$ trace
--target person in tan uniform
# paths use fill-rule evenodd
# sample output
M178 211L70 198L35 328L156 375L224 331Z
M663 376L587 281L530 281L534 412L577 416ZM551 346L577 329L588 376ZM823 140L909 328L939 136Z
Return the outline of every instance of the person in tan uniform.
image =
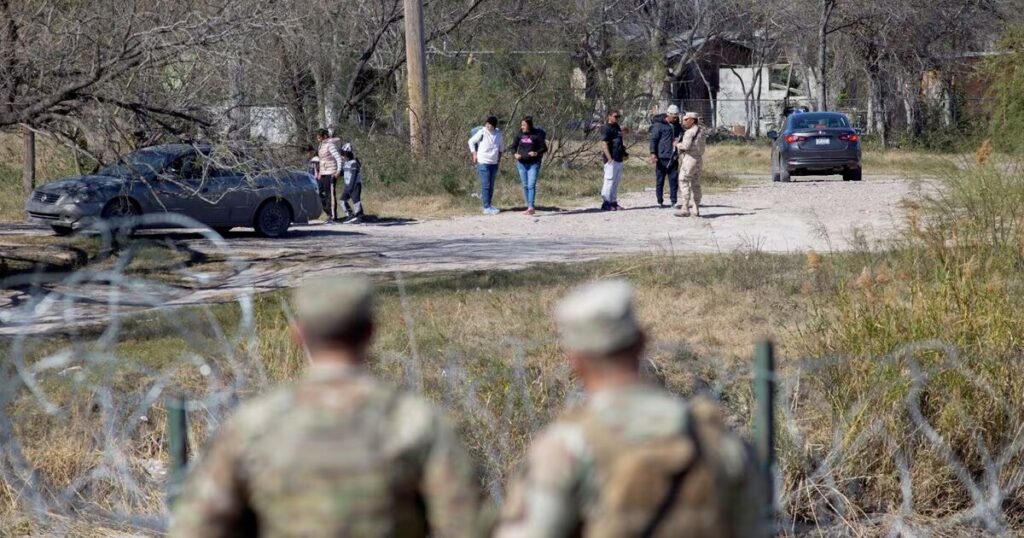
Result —
M700 123L697 113L687 112L682 119L684 130L681 139L676 145L681 158L681 182L682 196L681 211L674 214L679 217L687 217L691 216L690 207L690 201L693 200L693 215L700 217L700 205L702 197L701 184L701 177L703 170L703 158L706 142L706 133Z
M758 538L772 535L767 517L767 487L746 444L726 429L715 405L703 399L686 402L641 380L639 368L646 338L634 315L631 286L622 281L605 281L582 287L560 303L556 315L561 342L570 365L585 389L586 399L580 406L570 408L533 438L522 472L510 487L495 536L501 538L591 537Z
M433 405L379 382L364 370L369 344L374 331L371 285L363 279L335 278L306 284L295 293L294 304L298 321L293 331L299 344L308 349L311 359L307 374L295 385L245 403L217 432L215 440L187 481L182 495L175 504L170 536L184 538L232 536L290 537L334 536L355 537L463 537L484 535L480 517L482 498L475 469L447 419Z

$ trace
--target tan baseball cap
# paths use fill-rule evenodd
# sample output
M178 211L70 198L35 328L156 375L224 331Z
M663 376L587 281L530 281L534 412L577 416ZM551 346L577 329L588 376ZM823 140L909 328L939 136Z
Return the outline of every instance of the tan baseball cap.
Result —
M293 300L297 321L306 333L316 336L328 336L344 332L358 324L372 321L374 312L373 304L374 287L371 281L362 277L346 276L309 279L293 292Z
M606 355L621 351L636 343L641 338L642 330L635 316L633 301L634 293L631 285L624 280L610 280L591 283L578 288L561 301L556 308L555 316L562 346L567 349L593 354Z

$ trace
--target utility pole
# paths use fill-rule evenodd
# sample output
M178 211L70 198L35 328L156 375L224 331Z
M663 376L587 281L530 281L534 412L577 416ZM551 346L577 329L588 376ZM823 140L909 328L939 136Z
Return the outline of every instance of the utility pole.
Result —
M422 0L404 0L404 20L407 66L409 109L410 143L413 153L417 155L424 155L429 144L429 139L427 111L428 103L427 73L424 34L423 9Z
M23 188L26 194L31 193L34 189L36 184L35 133L27 125L22 125L23 134L24 150L23 173Z

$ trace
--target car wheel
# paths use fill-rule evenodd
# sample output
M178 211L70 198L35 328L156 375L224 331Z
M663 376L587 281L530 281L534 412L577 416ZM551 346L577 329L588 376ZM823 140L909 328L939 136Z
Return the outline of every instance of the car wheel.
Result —
M844 181L862 181L862 169L856 169L854 170L848 170L844 171L842 175Z
M125 197L119 197L111 200L105 205L101 212L101 216L102 220L108 223L116 232L121 233L131 232L133 226L132 219L142 214L135 202L130 199Z
M782 162L781 153L780 155L778 165L779 181L784 182L791 182L791 174L787 167L784 166Z
M280 200L268 200L261 205L257 211L254 220L254 226L256 233L262 236L273 238L283 236L287 231L290 225L292 218L291 211L288 205L284 202Z
M73 233L74 231L73 227L68 226L52 225L51 228L57 236L67 236Z

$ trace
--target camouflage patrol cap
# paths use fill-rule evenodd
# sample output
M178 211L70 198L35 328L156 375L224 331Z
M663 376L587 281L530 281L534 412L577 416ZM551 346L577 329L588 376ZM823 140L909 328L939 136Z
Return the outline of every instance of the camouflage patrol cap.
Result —
M374 286L367 278L349 276L338 276L308 280L294 291L293 298L297 321L306 333L312 336L324 338L343 334L362 324L372 321Z
M632 285L622 280L611 280L591 283L578 288L560 302L556 310L556 319L562 344L565 348L586 353L605 355L621 351L638 342L642 332L634 313Z

